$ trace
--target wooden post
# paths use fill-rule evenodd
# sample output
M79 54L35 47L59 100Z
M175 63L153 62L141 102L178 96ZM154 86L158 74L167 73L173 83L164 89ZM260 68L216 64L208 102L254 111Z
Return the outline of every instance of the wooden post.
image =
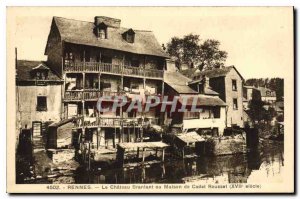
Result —
M162 92L161 93L163 97L164 95L164 81L162 81Z
M137 160L139 157L139 147L137 147Z
M100 78L101 74L100 72L98 75L98 89L100 92L101 86L100 81L102 80Z
M114 134L113 147L116 148L116 126L115 128Z
M145 148L143 148L142 151L142 161L144 164L145 158Z
M88 170L90 170L91 166L91 161L90 158L91 160L91 156L90 149L91 151L90 146L91 142L89 140L88 144L89 148L88 149Z
M157 158L158 154L158 148L155 148L155 155Z
M83 92L85 88L85 73L84 72L82 73L83 77Z
M165 149L164 147L162 150L162 162L164 162Z
M97 127L97 150L99 147L99 132Z
M84 122L85 110L85 102L86 101L82 100L82 108L83 122L83 126L85 126Z
M143 123L142 126L140 130L142 131L140 131L141 133L141 142L143 142Z
M129 127L127 131L128 133L128 142L131 142L131 132Z
M124 141L124 127L121 127L120 135L121 133L120 137L121 136L120 142L121 141L122 144Z

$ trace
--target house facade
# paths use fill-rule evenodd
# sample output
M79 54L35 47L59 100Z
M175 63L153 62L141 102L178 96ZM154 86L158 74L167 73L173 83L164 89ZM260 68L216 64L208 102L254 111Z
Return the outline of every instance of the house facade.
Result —
M62 98L61 100L62 92L63 82L55 72L51 68L47 66L45 62L37 61L17 60L16 67L16 89L17 111L17 126L18 130L23 130L32 128L33 132L33 135L40 135L44 124L48 122L50 123L53 122L60 121L62 117L61 113L62 111Z
M272 89L269 89L265 87L258 87L259 90L261 94L261 97L262 101L267 102L265 103L273 104L275 103L277 99L276 96L276 92L271 90Z
M100 97L126 96L129 102L137 96L147 96L149 95L164 96L164 70L166 66L166 59L168 56L161 48L154 35L151 31L137 30L120 27L121 20L112 18L99 16L94 18L94 22L88 22L62 18L58 17L54 17L52 23L44 55L48 55L47 64L61 76L64 82L62 99L63 107L62 112L64 119L73 117L77 118L75 127L78 133L77 137L83 141L88 141L92 143L92 147L97 148L115 148L117 143L124 142L133 142L143 139L143 125L147 122L158 122L159 115L154 108L145 114L134 110L127 113L121 106L116 111L100 112L97 108L97 102ZM112 107L113 100L107 100L102 105L106 107Z
M210 87L219 94L220 99L221 99L225 102L227 106L226 111L226 127L238 126L242 127L244 126L243 117L243 83L244 79L238 71L234 66L231 66L222 68L203 71L200 71L196 69L192 69L187 71L182 71L182 73L195 81L199 81L206 78L208 79Z
M196 83L190 79L184 76L178 72L165 72L165 93L169 94L169 96L178 96L180 104L185 106L186 110L183 112L177 111L179 112L169 113L168 117L171 119L170 124L172 130L172 127L175 133L180 132L196 131L200 134L204 134L208 133L217 136L223 135L224 130L226 126L226 105L224 101L219 98L219 94L211 89L208 84L204 82ZM194 106L199 110L192 110L192 106ZM179 105L178 110L181 108ZM200 87L202 89L196 89Z

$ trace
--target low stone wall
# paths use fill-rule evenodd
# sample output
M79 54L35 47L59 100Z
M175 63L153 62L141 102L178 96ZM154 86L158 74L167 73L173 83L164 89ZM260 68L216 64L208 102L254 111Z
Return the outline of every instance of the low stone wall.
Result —
M71 160L75 157L75 150L73 149L62 149L64 150L59 150L53 151L52 156L52 160L54 164Z
M205 153L208 155L226 155L240 153L246 153L247 149L246 142L246 136L242 135L238 135L234 136L227 136L216 138L209 138L205 144Z

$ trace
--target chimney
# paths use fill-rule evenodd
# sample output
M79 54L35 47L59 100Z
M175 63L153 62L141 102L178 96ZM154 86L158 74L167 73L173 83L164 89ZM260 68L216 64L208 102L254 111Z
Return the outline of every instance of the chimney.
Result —
M209 78L207 76L203 75L201 78L201 83L199 85L198 91L200 94L204 94L205 93L205 89L210 88L209 83Z
M121 21L122 20L113 18L102 16L95 16L94 20L95 26L97 26L102 23L103 23L109 27L120 28L120 25Z

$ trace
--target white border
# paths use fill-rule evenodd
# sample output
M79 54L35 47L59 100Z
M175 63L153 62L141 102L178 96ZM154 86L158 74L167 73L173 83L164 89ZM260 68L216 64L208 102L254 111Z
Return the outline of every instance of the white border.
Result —
M77 0L68 1L56 0L47 1L29 0L24 1L10 0L12 1L5 0L0 2L0 27L2 31L0 42L0 47L2 50L0 56L0 61L1 65L0 70L0 92L1 90L0 107L1 116L0 120L2 135L0 140L1 150L0 160L1 164L1 171L0 175L2 179L0 180L1 194L1 198L7 198L12 196L7 194L6 193L6 130L6 61L6 6L109 6L134 6L132 5L141 6L295 6L296 10L299 6L299 1L285 0L278 1L274 0L266 0L262 1L256 0L249 1L215 0L205 0L201 1L193 0L178 1L172 0L168 1L156 0L147 1L131 0L122 1L122 0L107 1L91 0L87 1ZM37 195L36 197L50 197L61 198L67 196L49 195ZM299 27L299 20L296 20L296 28ZM266 196L254 196L257 198L262 198ZM300 119L298 118L296 123L300 124ZM297 143L299 143L300 136L298 135ZM117 197L132 197L132 196L119 196ZM299 50L295 56L298 58ZM154 197L167 197L157 195ZM73 195L67 197L71 198L72 197L77 197ZM297 73L297 77L299 77L299 70ZM102 195L101 198L109 196ZM22 198L26 196L20 196L17 198ZM141 197L139 194L135 197ZM174 195L168 197L177 197ZM27 197L34 197L32 196L27 195ZM296 44L298 47L298 40ZM297 88L299 86L297 82ZM298 88L296 92L299 92ZM183 197L181 194L179 197ZM99 197L98 195L93 197ZM246 195L241 197L247 197ZM296 30L298 33L298 28Z

